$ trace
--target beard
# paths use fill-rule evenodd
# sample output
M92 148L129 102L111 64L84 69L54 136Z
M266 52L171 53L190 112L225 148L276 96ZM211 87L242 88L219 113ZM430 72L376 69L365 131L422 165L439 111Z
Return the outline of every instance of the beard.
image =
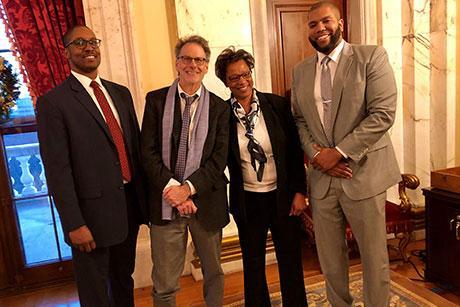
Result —
M327 45L322 47L318 45L318 43L314 40L309 37L310 38L308 38L311 44L317 51L322 53L324 54L328 54L339 44L341 37L342 32L339 26L332 34L330 37L330 41Z

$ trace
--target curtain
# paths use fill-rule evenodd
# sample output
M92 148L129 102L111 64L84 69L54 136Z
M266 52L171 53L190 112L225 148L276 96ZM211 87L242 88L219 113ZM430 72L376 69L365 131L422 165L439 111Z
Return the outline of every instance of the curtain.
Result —
M62 40L63 34L71 27L78 24L85 25L82 0L1 0L4 9L0 12L0 18L2 18L9 33L13 48L20 63L24 68L23 74L28 83L31 96L35 98L42 95L66 79L70 72L69 66L64 54L64 48Z

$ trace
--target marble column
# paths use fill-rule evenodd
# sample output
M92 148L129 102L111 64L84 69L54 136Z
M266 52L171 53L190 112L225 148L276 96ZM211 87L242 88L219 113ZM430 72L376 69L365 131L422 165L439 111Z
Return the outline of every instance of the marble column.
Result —
M432 170L454 166L455 160L456 123L457 115L455 102L456 96L456 78L455 73L456 53L455 28L456 0L407 0L403 1L359 0L349 2L349 39L352 43L371 44L379 44L386 48L395 76L398 88L398 108L395 123L390 132L402 173L415 173L421 180L421 187L430 186L430 174ZM424 199L418 190L409 192L411 198L417 206L424 207ZM397 201L396 189L390 189L388 199Z
M431 142L430 146L436 154L431 155L431 164L432 170L440 169L454 166L455 160L455 135L456 105L455 101L456 95L455 87L456 81L456 72L455 68L456 54L456 26L455 22L456 4L456 0L432 0L430 18L430 45L431 73L430 77L431 93L431 106L430 110L431 116Z
M83 0L86 25L92 29L98 38L102 39L101 50L101 64L99 68L99 73L101 77L126 86L130 89L134 102L136 110L140 112L143 107L142 97L140 91L138 76L138 72L132 32L132 24L130 10L130 0Z

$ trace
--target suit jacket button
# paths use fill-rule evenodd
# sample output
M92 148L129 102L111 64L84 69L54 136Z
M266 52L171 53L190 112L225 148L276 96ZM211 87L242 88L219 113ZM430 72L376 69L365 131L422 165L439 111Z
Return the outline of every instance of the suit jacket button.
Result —
M120 164L119 160L118 162L117 160L115 163L116 166L119 166Z
M121 190L124 190L124 186L119 186L120 191Z

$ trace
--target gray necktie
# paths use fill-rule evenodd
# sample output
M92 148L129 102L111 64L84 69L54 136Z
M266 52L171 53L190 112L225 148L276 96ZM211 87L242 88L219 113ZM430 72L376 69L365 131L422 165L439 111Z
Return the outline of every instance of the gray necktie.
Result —
M326 136L330 143L333 143L332 134L332 82L330 69L328 64L331 59L326 55L321 62L321 95L323 102L323 125Z
M181 93L181 97L185 100L186 104L182 116L182 124L179 144L176 163L175 170L175 176L178 181L182 183L185 172L187 159L187 152L189 132L190 123L191 117L190 110L192 104L199 95L189 96L184 93Z

